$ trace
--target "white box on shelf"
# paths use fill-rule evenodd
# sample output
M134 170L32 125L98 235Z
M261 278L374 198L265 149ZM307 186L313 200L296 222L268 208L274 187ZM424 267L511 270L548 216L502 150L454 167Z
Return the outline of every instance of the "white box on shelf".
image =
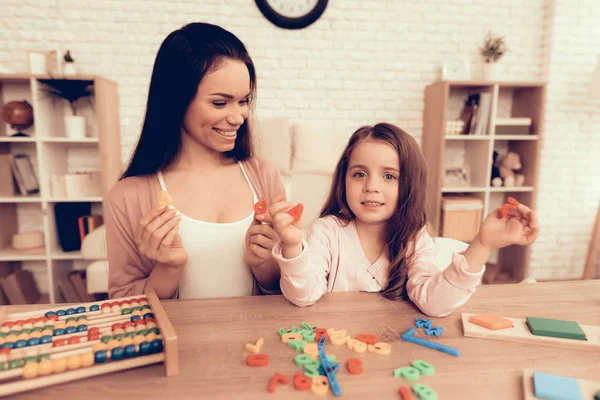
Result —
M100 187L101 187L100 176L100 172L89 172L85 173L63 174L65 175L53 174L51 177L51 188L52 196L55 197L76 198L101 196Z

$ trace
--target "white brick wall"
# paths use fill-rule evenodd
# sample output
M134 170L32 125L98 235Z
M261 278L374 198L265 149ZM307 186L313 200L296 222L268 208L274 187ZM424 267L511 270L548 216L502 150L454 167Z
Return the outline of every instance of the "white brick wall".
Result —
M23 71L26 67L25 50L36 48L70 48L81 72L105 76L119 83L122 143L125 157L129 156L139 134L154 57L161 42L168 33L188 22L203 21L219 24L237 34L247 46L255 62L259 76L257 113L259 117L286 116L294 120L342 126L350 133L361 125L383 120L396 123L421 139L424 87L437 79L439 66L443 61L458 56L467 58L475 75L481 63L476 51L488 29L506 36L509 52L501 62L501 74L508 79L521 80L549 78L547 129L542 161L540 214L543 219L544 231L534 249L532 268L539 277L575 274L582 264L599 194L597 161L591 161L591 154L598 151L600 125L598 107L584 104L581 97L592 70L600 34L592 22L599 17L595 0L581 0L574 4L566 0L510 0L499 3L495 0L404 0L331 0L323 18L306 30L286 31L275 27L262 17L252 0L204 0L167 2L163 0L1 0L0 65Z

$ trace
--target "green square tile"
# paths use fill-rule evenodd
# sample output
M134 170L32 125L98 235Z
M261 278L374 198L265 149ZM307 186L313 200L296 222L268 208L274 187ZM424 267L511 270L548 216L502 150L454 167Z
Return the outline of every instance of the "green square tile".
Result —
M526 318L527 325L533 335L562 338L580 340L587 340L585 334L577 322L570 321L531 317Z

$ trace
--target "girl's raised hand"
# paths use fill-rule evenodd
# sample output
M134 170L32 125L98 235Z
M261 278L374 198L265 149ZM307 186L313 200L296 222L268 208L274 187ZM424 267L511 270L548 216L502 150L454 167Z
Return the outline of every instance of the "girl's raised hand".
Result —
M481 226L478 236L481 243L490 251L511 245L529 245L535 242L540 230L536 212L525 205L516 202L515 206L508 209L508 218L503 217L503 213L500 208L493 211L484 221Z

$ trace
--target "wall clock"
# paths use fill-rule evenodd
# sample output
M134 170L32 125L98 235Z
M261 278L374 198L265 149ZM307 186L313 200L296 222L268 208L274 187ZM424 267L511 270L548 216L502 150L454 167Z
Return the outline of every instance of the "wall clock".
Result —
M255 0L258 7L261 12L270 22L279 27L286 29L301 29L310 25L320 18L324 12L329 0Z

